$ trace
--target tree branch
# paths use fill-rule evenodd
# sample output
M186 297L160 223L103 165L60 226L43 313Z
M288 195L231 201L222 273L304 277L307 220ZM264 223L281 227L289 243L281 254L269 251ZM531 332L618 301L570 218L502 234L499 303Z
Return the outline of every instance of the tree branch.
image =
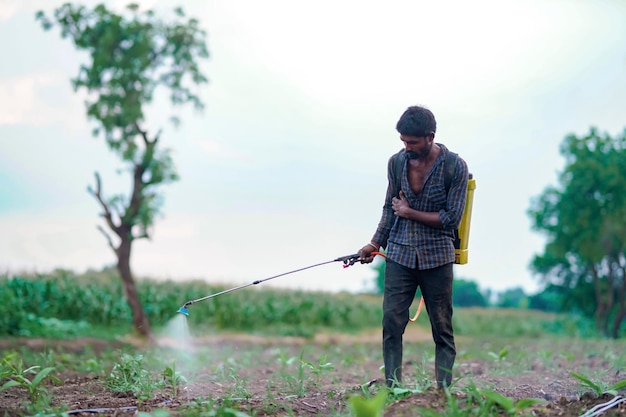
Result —
M111 237L104 229L101 225L98 225L97 227L100 232L104 235L107 240L110 247L117 256L117 248L115 248L114 244Z
M134 125L135 129L137 130L142 137L145 145L147 149L147 147L156 145L160 137L162 130L163 129L159 129L159 130L153 139L154 140L150 140L148 136L147 131L143 130L139 127L139 125L135 120Z
M101 180L98 172L95 172L96 186L95 191L92 187L88 187L88 192L94 196L100 204L104 211L101 215L105 220L110 229L115 232L119 237L120 233L119 227L115 225L111 211L108 205L102 197L101 190Z

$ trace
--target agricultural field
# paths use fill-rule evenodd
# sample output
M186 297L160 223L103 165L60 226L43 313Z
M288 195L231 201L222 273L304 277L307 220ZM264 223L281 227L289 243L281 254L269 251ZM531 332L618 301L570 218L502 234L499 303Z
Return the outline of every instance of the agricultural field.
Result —
M458 353L453 386L446 392L434 389L434 351L427 316L423 313L416 323L409 323L405 337L404 385L387 391L382 382L378 297L313 294L288 294L270 290L224 297L224 301L247 297L247 304L239 303L239 313L221 304L222 313L239 326L232 330L203 310L216 306L191 306L189 318L170 310L169 319L159 322L153 316L155 340L151 345L134 337L130 327L118 324L103 327L78 320L28 316L15 327L20 333L0 337L0 416L44 415L167 416L447 416L530 415L537 416L626 416L626 403L619 403L626 394L626 343L622 340L609 340L592 337L575 318L517 309L455 309ZM276 299L281 308L256 305ZM36 298L38 293L22 282L20 288L30 288L29 297ZM54 310L52 293L48 285L49 309ZM262 320L270 311L275 320ZM116 303L118 298L110 297L106 303ZM318 307L331 304L335 309Z

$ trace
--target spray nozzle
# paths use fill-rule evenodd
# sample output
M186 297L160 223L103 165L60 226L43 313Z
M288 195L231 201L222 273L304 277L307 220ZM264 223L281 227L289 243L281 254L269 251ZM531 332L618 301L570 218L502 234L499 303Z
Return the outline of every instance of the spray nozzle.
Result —
M187 307L192 303L188 302L179 308L177 312L182 314L186 316L189 316L189 312Z

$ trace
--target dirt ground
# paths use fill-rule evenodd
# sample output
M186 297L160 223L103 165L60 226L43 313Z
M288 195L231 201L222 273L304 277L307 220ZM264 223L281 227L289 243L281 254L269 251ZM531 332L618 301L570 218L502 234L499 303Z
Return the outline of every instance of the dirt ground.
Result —
M266 416L316 416L349 415L347 398L353 394L361 394L364 388L381 386L379 358L352 366L338 366L315 385L307 388L303 396L290 395L278 388L271 393L269 389L277 364L263 360L264 353L257 359L258 366L247 366L239 371L238 381L255 381L246 385L246 398L232 398L233 387L223 380L214 379L216 366L198 369L193 379L182 385L176 399L167 391L159 391L150 399L139 403L132 393L113 393L103 385L102 375L62 371L54 374L62 381L62 385L48 387L53 397L52 404L57 407L64 406L69 409L68 414L75 416L135 416L140 411L154 412L160 409L167 410L172 416L181 415L185 405L210 399L217 400L230 396L230 403L249 415ZM460 372L471 374L471 379L478 388L485 387L517 400L525 398L538 398L546 401L525 410L523 415L548 416L580 416L596 405L608 402L613 396L596 397L588 394L581 395L580 387L570 374L577 364L570 359L562 364L552 363L543 367L540 362L532 371L515 375L494 373L488 361L458 359ZM357 338L320 336L313 340L293 338L276 339L243 335L214 337L194 341L200 346L224 352L244 352L252 347L261 352L269 352L276 346L292 346L295 355L305 345L316 345L324 347L361 343L379 346L379 335L375 333ZM83 339L67 341L54 341L35 339L0 339L0 350L25 346L32 350L53 349L64 352L82 352L88 345L96 355L108 349L123 347L128 341L113 342L94 339ZM385 417L419 416L419 407L437 411L446 410L446 395L430 387L426 392L413 394L397 400L387 407L384 413ZM23 403L28 401L27 392L19 387L0 392L0 416L24 415ZM626 416L626 402L609 409L603 416ZM430 334L417 333L407 336L406 342L429 340ZM590 365L605 369L609 364L600 360L593 364L593 358L584 358L586 370ZM451 392L461 402L466 391L452 388ZM625 370L617 370L614 382L625 379ZM409 375L417 365L405 363L405 375ZM161 340L164 349L168 349L169 340ZM364 382L364 375L373 377Z

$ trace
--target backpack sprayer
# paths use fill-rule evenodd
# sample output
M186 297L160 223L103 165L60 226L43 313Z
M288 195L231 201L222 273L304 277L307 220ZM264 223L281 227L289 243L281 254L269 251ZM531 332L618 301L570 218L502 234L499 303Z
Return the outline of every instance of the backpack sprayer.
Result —
M254 281L253 282L229 289L197 299L188 301L181 307L180 307L177 312L189 317L188 307L193 304L199 302L241 289L280 277L286 275L334 262L342 262L344 268L351 266L359 260L360 256L358 253L350 255L339 257L330 261L319 263L287 272L263 279Z
M471 221L474 191L476 187L476 181L470 172L467 187L466 202L460 225L455 232L455 264L468 264L469 244L469 236Z

